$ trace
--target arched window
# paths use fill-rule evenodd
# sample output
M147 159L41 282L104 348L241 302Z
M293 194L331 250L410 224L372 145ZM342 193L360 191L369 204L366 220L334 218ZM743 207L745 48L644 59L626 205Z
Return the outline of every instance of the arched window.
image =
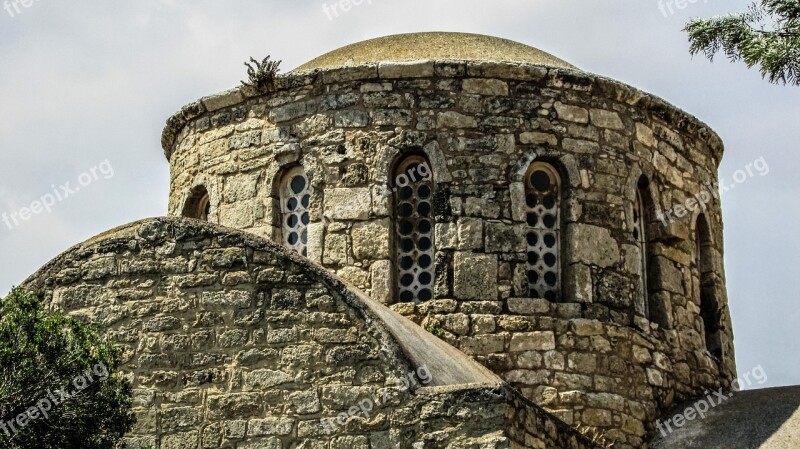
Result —
M303 168L298 166L287 171L282 177L279 191L282 216L282 241L286 247L304 256L307 256L307 228L310 221L309 213L310 193L310 184Z
M204 186L200 185L192 189L187 199L182 212L183 217L199 219L200 220L207 221L209 216L210 208L210 199L208 191Z
M700 214L697 219L696 226L696 264L699 281L700 309L703 324L706 347L709 353L718 358L722 357L720 313L717 297L717 282L713 259L713 245L707 220L704 214Z
M544 298L550 301L558 301L560 297L560 280L561 276L560 261L561 184L560 177L557 172L551 165L535 161L527 171L525 180L526 196L526 218L528 226L527 239L527 272L529 288L529 295L534 298Z
M413 155L406 158L398 165L394 173L392 186L395 193L395 216L398 297L401 302L414 302L427 301L433 298L434 263L435 254L434 237L434 219L432 207L432 200L434 185L428 161L422 156Z

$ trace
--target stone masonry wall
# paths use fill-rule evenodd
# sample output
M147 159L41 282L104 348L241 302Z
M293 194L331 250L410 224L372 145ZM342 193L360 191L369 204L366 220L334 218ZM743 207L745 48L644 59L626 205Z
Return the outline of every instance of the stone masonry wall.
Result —
M170 214L179 215L192 187L204 185L211 195L211 220L280 241L280 213L276 184L284 170L302 164L312 183L308 257L424 326L519 387L528 398L554 412L571 425L599 428L623 447L641 447L659 414L675 402L731 382L735 375L733 336L724 285L721 210L716 198L706 204L722 329L723 358L719 361L705 350L693 229L697 214L673 214L674 220L658 221L657 214L715 187L723 144L704 124L656 98L614 81L576 71L524 65L420 61L415 63L375 65L281 76L273 93L261 97L241 88L193 103L170 119L163 138L172 173ZM393 198L388 192L394 164L405 154L422 153L429 159L437 189L434 196L436 264L434 300L423 304L395 304ZM534 160L549 161L562 176L562 299L556 303L526 297L525 278L526 250L523 175ZM664 306L665 326L649 322L637 305L642 268L632 229L637 186L643 175L649 182L647 202L652 204L648 225L651 293Z
M436 386L435 373L417 376L408 389L398 387L413 368L382 324L337 280L318 269L251 235L184 220L154 219L119 228L68 251L31 277L22 287L50 301L55 308L103 326L109 338L123 349L122 373L133 383L137 424L126 440L129 448L180 449L270 449L505 448L511 447L509 416L529 416L526 440L514 447L535 448L592 449L591 443L568 431L555 434L551 431L558 421L535 406L520 403L505 387ZM365 398L380 397L368 417L352 410ZM348 420L330 423L342 413L349 414Z

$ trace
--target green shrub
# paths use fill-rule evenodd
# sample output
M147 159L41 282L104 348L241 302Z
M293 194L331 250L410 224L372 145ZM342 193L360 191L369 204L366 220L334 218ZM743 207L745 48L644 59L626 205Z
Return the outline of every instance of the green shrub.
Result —
M132 403L130 386L116 371L121 360L118 349L103 339L95 328L58 313L48 312L38 298L16 289L0 302L0 449L111 449L132 426L135 419L130 409Z

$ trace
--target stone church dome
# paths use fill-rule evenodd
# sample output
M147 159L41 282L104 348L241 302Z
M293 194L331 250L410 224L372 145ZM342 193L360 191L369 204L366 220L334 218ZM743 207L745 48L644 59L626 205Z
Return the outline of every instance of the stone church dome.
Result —
M721 203L713 194L724 147L718 136L698 119L654 96L614 80L582 71L543 51L505 39L461 33L420 33L384 37L343 47L276 78L264 89L242 86L189 103L167 121L161 142L170 166L169 218L139 222L103 235L62 255L23 285L59 309L102 323L126 356L123 371L132 375L141 424L128 438L134 447L283 448L507 448L597 449L599 445L581 435L589 431L618 449L645 449L674 405L733 385L736 374L734 343L725 279ZM403 379L408 381L395 398L373 399Z
M298 67L295 72L319 69L329 69L387 62L407 62L417 60L440 60L485 61L541 65L572 69L576 67L550 54L530 46L510 40L477 34L446 32L427 32L423 33L400 34L382 37L351 44L323 55Z

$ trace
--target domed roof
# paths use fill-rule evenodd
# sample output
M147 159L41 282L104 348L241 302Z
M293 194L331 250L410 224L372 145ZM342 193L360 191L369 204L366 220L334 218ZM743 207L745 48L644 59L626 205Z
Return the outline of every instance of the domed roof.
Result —
M521 43L501 38L475 34L444 32L418 33L393 35L364 41L346 46L321 56L295 69L296 72L317 69L330 69L384 62L404 62L418 60L448 60L505 62L544 65L561 68L577 69L574 66L548 53Z

